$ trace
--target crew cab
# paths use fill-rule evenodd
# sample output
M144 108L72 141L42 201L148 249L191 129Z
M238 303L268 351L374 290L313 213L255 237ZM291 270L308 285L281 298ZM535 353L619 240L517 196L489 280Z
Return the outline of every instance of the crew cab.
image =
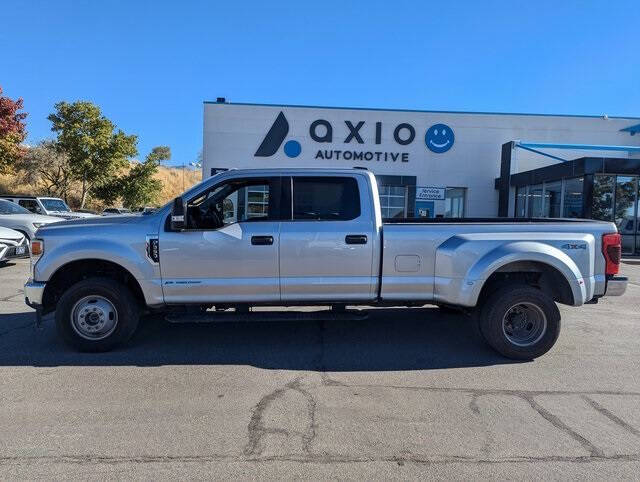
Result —
M531 359L546 353L554 344L560 332L560 313L555 303L576 306L597 302L600 297L624 294L627 278L617 276L621 254L620 237L613 223L587 220L521 219L382 219L375 176L367 170L267 169L227 171L205 180L151 215L90 218L82 221L65 221L41 227L32 243L32 273L25 287L26 302L37 310L37 316L54 311L58 332L70 345L85 351L104 351L130 339L142 312L163 312L170 321L208 321L229 318L284 316L288 313L250 312L251 306L332 306L332 311L317 316L348 317L356 313L343 310L346 305L414 307L428 304L458 308L473 314L487 343L501 354L516 359Z

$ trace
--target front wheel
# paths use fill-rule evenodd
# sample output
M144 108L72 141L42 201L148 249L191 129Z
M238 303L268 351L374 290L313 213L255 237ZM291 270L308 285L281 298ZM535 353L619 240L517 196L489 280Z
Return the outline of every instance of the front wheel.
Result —
M63 294L59 301L56 311L56 325L59 333L66 343L81 351L98 352L107 351L119 344L126 342L133 334L137 328L139 316L139 305L127 287L113 280L105 278L90 278L76 283Z
M560 313L553 299L538 289L525 285L500 288L488 298L481 308L479 323L480 331L489 345L501 354L512 359L528 360L536 358L544 354L552 348L560 334L561 320Z

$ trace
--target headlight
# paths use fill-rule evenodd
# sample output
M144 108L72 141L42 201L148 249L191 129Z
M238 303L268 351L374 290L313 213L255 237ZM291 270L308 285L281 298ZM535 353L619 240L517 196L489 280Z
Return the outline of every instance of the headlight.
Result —
M36 229L37 229L45 224L46 223L32 223L33 227Z

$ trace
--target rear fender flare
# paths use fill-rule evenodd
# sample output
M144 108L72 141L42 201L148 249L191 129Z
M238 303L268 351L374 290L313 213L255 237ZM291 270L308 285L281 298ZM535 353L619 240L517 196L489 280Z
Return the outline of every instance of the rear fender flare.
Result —
M586 289L580 271L573 260L558 248L546 244L527 241L509 243L499 246L483 255L469 270L465 276L466 284L472 283L473 288L469 294L469 301L473 306L477 304L480 293L487 279L499 269L511 263L523 261L537 262L551 266L560 272L568 282L571 288L575 307L583 304L586 297Z

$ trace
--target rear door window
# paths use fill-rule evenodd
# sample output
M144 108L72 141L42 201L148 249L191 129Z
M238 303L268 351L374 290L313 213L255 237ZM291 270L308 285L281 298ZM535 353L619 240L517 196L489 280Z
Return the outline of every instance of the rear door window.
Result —
M351 177L293 177L293 220L351 220L360 216L360 196L356 179Z

